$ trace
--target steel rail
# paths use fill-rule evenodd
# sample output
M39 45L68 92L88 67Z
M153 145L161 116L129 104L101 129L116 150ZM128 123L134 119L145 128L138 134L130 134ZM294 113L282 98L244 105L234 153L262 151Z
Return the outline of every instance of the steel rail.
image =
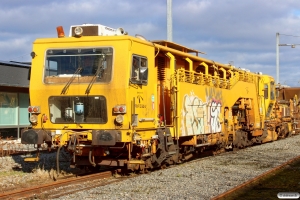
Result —
M107 178L111 177L113 172L111 171L105 171L107 172L103 172L80 177L69 178L64 180L59 180L53 183L43 184L44 185L34 186L29 188L19 189L7 192L1 193L0 194L0 199L10 199L27 198L33 196L38 196L40 193L48 191L51 189L63 186L89 181L99 179Z
M248 186L252 183L256 181L264 178L272 173L274 173L279 170L288 165L300 159L300 156L296 156L298 157L293 158L282 164L274 168L273 168L266 172L245 182L223 193L219 195L212 198L211 200L217 200L224 199L233 193L244 188Z

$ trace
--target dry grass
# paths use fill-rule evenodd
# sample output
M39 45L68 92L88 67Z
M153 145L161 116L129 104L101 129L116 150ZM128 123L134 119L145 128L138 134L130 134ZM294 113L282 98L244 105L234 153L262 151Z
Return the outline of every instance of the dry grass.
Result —
M6 191L15 189L28 187L34 185L45 184L57 179L57 174L55 162L56 153L41 155L39 162L35 162L29 163L24 162L25 155L0 157L0 191ZM66 175L70 174L69 163L64 163L60 165L61 169L62 169L61 174Z

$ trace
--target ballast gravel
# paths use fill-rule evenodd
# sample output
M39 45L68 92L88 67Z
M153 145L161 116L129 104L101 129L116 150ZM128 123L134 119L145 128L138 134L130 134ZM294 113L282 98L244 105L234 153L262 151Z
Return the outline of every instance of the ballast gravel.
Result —
M280 165L293 158L299 156L300 148L300 134L286 139L255 146L235 152L229 152L205 159L181 164L174 167L145 174L119 182L109 184L105 186L95 187L95 188L74 193L70 195L62 196L58 199L70 199L107 199L111 200L118 199L130 200L147 199L155 200L160 199L201 199L208 200L233 188L275 167Z

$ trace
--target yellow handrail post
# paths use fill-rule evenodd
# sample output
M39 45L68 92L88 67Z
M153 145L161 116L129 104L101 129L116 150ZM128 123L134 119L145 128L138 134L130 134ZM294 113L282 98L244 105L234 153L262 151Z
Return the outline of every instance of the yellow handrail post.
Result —
M187 58L184 59L189 63L189 68L190 80L192 84L194 82L194 78L193 65L193 61L191 59Z
M226 74L226 70L224 68L220 68L220 69L223 73L223 83L221 87L224 88L228 87L227 86Z

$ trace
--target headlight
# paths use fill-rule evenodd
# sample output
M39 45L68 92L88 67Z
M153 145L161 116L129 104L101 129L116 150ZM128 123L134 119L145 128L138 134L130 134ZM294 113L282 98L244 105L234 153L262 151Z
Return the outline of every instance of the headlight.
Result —
M38 116L33 114L30 116L30 122L34 124L37 123Z
M81 36L83 32L83 29L80 27L75 27L74 32L76 36Z
M122 115L117 115L116 120L117 123L122 124L124 120L124 116Z

